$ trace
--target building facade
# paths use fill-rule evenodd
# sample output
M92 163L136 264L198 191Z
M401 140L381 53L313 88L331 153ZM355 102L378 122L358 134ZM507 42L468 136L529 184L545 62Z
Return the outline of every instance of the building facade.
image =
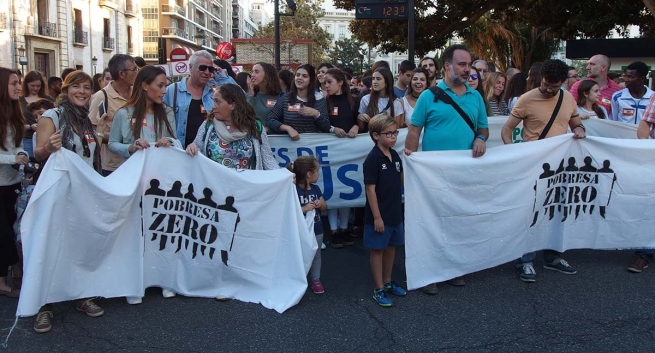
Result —
M47 77L60 75L64 68L79 69L91 74L102 70L113 55L117 53L125 53L138 56L142 46L140 10L135 0L32 0L28 1L12 0L5 0L0 5L4 14L0 18L0 42L7 50L0 52L0 65L4 67L17 68L27 71L34 70L41 72Z

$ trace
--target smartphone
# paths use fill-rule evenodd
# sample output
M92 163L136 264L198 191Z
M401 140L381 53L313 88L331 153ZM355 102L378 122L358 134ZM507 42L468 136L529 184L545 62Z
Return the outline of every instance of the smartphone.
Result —
M102 100L98 107L99 113L99 117L102 117L105 113L106 115L106 109L104 100L103 102Z

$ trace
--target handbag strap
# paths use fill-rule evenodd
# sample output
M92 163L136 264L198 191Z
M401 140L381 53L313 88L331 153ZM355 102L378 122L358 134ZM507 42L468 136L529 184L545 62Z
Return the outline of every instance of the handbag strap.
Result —
M560 110L563 99L563 93L561 89L560 90L558 100L554 110L551 117L546 126L542 132L539 137L539 141L540 140L544 139L547 135L553 124L555 119L558 114L559 110Z
M461 108L444 90L437 86L434 86L429 89L435 96L434 102L436 103L440 99L454 108L464 120L474 133L475 135L476 131L475 126L470 118Z

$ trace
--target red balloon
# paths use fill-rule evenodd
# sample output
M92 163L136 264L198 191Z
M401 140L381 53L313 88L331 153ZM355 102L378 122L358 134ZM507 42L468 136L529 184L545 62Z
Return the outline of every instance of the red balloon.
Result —
M217 57L224 60L228 59L232 57L234 53L234 47L228 42L220 42L216 47L216 49Z

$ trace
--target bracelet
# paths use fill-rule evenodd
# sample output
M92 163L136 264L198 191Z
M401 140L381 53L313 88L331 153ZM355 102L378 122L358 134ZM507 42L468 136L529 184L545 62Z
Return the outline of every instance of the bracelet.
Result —
M332 133L334 132L335 128L334 126L331 126L329 132Z
M47 144L42 147L42 149L49 155L53 153L51 152L46 148Z
M486 142L487 139L482 135L480 134L481 135L477 135L476 138L479 139L480 139L484 142Z
M572 131L579 127L583 129L583 131L587 132L586 131L586 129L583 124L579 124L581 125L575 126L572 130Z

